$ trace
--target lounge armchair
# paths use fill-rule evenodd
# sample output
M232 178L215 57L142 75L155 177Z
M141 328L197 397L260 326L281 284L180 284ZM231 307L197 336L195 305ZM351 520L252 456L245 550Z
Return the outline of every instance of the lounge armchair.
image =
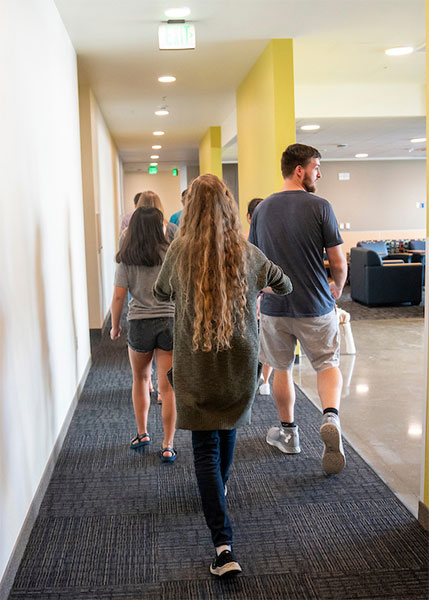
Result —
M396 263L396 261L391 264L383 262L379 254L373 250L360 247L351 248L350 259L350 275L351 295L352 299L369 306L384 304L398 304L405 303L420 304L422 293L422 266L418 263Z

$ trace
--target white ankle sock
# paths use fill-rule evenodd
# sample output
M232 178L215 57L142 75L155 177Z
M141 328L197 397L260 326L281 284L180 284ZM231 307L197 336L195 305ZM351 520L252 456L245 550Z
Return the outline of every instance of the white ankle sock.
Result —
M220 545L220 546L215 547L217 556L218 556L225 550L227 550L231 552L231 545Z

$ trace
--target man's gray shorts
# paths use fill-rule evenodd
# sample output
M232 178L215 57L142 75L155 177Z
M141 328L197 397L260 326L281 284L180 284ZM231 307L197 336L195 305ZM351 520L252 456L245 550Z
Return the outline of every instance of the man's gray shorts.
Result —
M339 366L340 340L337 315L335 309L329 313L318 317L298 318L269 316L261 314L260 323L260 345L259 360L277 370L287 370L291 368L294 362L296 345L298 339L303 350L310 361L314 369L319 372L329 368Z

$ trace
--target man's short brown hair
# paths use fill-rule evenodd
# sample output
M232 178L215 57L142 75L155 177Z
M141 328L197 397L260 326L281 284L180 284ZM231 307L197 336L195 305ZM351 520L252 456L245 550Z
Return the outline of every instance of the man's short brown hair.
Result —
M281 170L283 178L289 178L294 172L295 168L299 165L306 167L312 158L322 158L320 153L316 148L306 145L297 143L295 144L289 145L283 153L281 159Z

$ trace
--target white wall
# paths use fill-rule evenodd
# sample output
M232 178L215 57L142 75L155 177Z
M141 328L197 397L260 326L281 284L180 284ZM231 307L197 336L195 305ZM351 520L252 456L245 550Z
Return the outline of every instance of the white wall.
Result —
M369 85L344 83L343 85L336 85L328 84L320 85L319 83L303 85L296 81L295 94L296 118L313 118L370 117L424 116L426 112L425 99L425 85L401 82L397 84L388 84L384 83Z
M146 173L124 172L124 201L126 212L133 210L134 206L132 201L136 193L151 189L159 195L164 207L165 216L168 220L172 214L182 209L181 198L180 177L172 175L171 171L160 171L155 175L150 175Z
M426 203L426 162L422 160L325 161L321 160L322 177L317 186L317 194L330 201L339 222L350 223L351 231L372 230L426 229L426 208L416 208L416 202ZM339 181L338 173L350 173L350 181Z
M0 21L0 69L4 86L0 98L0 112L2 139L0 154L0 270L1 274L0 321L0 577L4 571L66 415L90 359L81 183L76 56L53 2L49 0L2 0L2 17Z

